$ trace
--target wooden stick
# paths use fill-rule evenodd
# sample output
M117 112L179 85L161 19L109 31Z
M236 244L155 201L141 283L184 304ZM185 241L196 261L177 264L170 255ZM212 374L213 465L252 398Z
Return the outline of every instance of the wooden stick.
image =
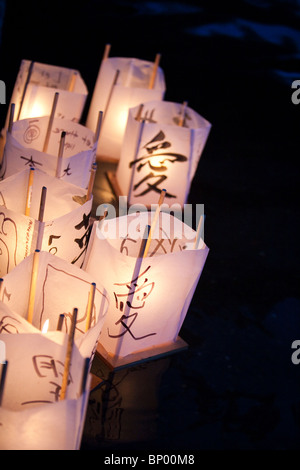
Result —
M107 43L105 47L103 56L102 61L106 60L109 56L110 51L111 47L111 44Z
M39 250L35 250L33 257L32 271L31 276L31 280L29 296L28 309L27 317L27 321L32 324L34 307L36 290L36 286L38 273L39 258L40 252Z
M7 370L8 365L8 361L7 360L3 363L2 364L2 368L0 380L0 408L2 405L3 395L4 391L5 381Z
M149 86L148 87L149 89L153 89L157 73L158 67L159 67L159 63L161 58L161 54L157 53L159 54L156 54L155 60L153 68L151 77L150 78Z
M201 214L199 221L195 238L194 247L194 249L198 249L199 243L200 242L203 229L204 220L204 216L202 215Z
M62 163L64 147L65 143L65 139L66 133L65 131L62 131L61 136L59 147L57 162L56 173L56 177L59 178L60 176Z
M39 214L38 218L39 224L38 232L36 250L41 250L44 227L43 223L45 206L47 192L47 188L44 186L42 187L40 203Z
M188 103L187 101L184 101L182 105L181 116L179 123L179 126L182 127L184 122L186 111L186 110Z
M95 176L97 169L97 164L95 161L92 165L90 178L89 181L87 193L86 197L86 201L90 200L92 195L93 186L94 184Z
M11 135L12 129L12 128L14 120L15 104L16 103L11 103L10 109L9 122L8 127L8 131Z
M109 96L106 103L103 119L105 119L109 106L113 92L114 88L117 83L120 72L120 71L118 68L115 73L114 79L112 85L110 89Z
M62 329L63 323L65 316L64 314L60 314L58 320L57 327L57 331L61 331Z
M142 102L139 106L135 119L138 121L142 120L141 119L141 117L144 105Z
M52 107L49 119L48 126L44 143L43 152L46 153L48 148L49 141L52 128L53 122L55 115L59 94L57 91L54 96Z
M28 183L26 200L25 213L26 217L30 215L30 209L32 196L33 186L34 168L30 168Z
M25 97L28 85L30 81L34 65L34 61L31 61L28 71L28 72L25 84L24 85L23 91L19 108L17 119L18 121L20 118L21 112Z
M96 288L96 283L91 283L91 286L88 301L87 311L86 326L85 331L87 332L89 329L91 325L92 314L94 303L95 294Z
M72 74L69 84L68 89L69 92L73 92L74 90L74 88L76 80L78 74L77 71L73 71Z
M86 359L85 357L83 372L81 387L81 394L83 394L85 392L86 388L87 380L89 372L90 366L90 359L88 356Z
M102 121L103 117L103 111L99 111L98 116L98 118L95 132L94 139L94 143L98 142L101 130Z
M60 400L61 400L65 399L68 382L69 373L71 364L72 353L74 341L75 332L78 310L79 309L75 308L74 307L70 331L68 337L68 339L66 355L64 366L64 370L61 389L60 396Z
M151 224L149 235L147 241L147 242L144 253L144 257L146 257L148 253L149 248L151 243L152 237L154 233L157 222L161 208L161 206L163 203L165 197L166 191L166 189L163 189L161 192L157 208L156 209L153 220Z

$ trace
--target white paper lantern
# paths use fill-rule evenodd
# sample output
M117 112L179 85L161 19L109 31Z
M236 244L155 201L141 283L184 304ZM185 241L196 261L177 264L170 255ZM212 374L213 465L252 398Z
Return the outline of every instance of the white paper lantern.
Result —
M92 164L95 160L96 144L94 141L95 135L91 130L75 122L64 119L54 118L51 129L50 136L46 153L44 150L44 145L48 130L49 118L48 116L29 119L24 119L14 122L12 128L11 132L7 132L6 141L0 175L1 180L6 178L30 166L40 169L52 176L56 176L65 181L84 188L88 186ZM62 132L66 133L64 138L62 155L60 157L60 149L61 137Z
M63 118L79 122L81 118L88 93L86 86L78 70L58 66L34 62L27 60L22 60L13 90L10 102L15 104L15 120L50 115L51 110L55 93L59 92L59 98L56 109L56 117ZM9 112L5 124L5 129L8 129L9 119Z
M179 204L183 206L187 201L190 187L211 128L211 124L191 108L178 103L160 101L143 103L143 110L139 122L136 118L139 107L135 107L129 110L127 124L120 159L115 176L115 180L117 187L116 191L128 197L128 204L141 203L148 207L155 201L162 189L166 189L165 201L170 204Z
M47 321L47 331L56 331L61 314L63 318L60 330L69 334L74 306L78 311L74 339L83 357L92 357L97 344L108 309L109 299L105 288L101 285L96 283L94 277L79 268L56 256L46 252L40 252L36 263L36 253L28 256L11 271L2 278L0 296L0 333L10 332L8 333L41 332Z
M114 161L119 161L121 150L127 119L128 109L144 102L154 100L163 100L166 87L163 70L159 67L157 67L156 79L152 87L149 87L153 70L154 70L154 63L136 58L116 58L108 58L101 63L92 98L88 114L86 125L93 130L95 129L99 110L103 112L103 119L100 137L97 150L98 157Z
M87 240L89 232L89 217L92 205L92 198L86 201L86 192L83 188L67 183L49 175L38 169L33 170L34 175L32 187L29 183L29 177L31 170L27 169L13 175L0 182L0 275L2 276L11 270L28 255L38 249L55 254L63 259L79 266L82 264L87 245ZM44 187L47 188L46 200L44 210L43 221L40 221L41 197ZM30 214L26 215L26 207L30 206Z
M208 249L202 239L199 248L193 249L196 232L168 213L161 213L146 257L138 258L145 226L149 223L150 213L145 212L107 220L99 227L97 222L94 223L84 265L84 269L105 284L111 301L98 345L98 352L110 363L114 366L135 361L137 355L147 358L158 354L162 351L175 349L180 342L179 333L207 257Z
M87 380L83 380L86 373L86 361L74 344L72 351L72 358L68 374L67 396L62 400L60 396L62 386L68 342L68 336L60 331L44 334L0 334L1 341L5 341L7 359L8 363L0 408L0 450L77 450L80 446L88 401L91 376L87 374Z

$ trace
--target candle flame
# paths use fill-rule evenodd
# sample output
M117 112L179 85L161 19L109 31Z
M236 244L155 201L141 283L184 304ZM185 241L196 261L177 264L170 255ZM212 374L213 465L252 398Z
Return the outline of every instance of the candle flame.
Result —
M42 333L44 334L47 333L49 325L49 319L47 319L44 324L42 329Z

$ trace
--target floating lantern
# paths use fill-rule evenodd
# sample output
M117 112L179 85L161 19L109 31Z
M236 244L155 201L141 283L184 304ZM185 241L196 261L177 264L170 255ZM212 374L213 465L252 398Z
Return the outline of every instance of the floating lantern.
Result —
M92 197L86 201L86 190L51 176L38 169L27 169L13 175L0 182L0 276L6 274L28 255L38 249L52 253L78 266L82 264L87 245L89 230L89 220L92 204Z
M89 110L86 124L91 130L95 129L99 110L103 111L103 121L101 129L101 135L97 150L97 157L113 161L118 161L120 157L122 143L127 121L128 109L141 103L152 100L162 100L166 89L164 75L162 70L158 65L161 56L158 54L154 63L136 58L106 58L102 60L95 86Z
M151 238L143 239L144 229L150 221L152 215L146 211L139 214L131 214L94 223L83 269L105 284L111 301L103 327L97 350L107 363L115 367L186 347L186 343L178 336L207 257L208 249L203 240L195 242L196 232L178 219L161 211Z
M30 166L40 169L52 176L56 176L65 181L87 189L90 177L92 164L94 163L97 143L96 136L91 130L75 122L64 119L54 118L51 123L51 127L49 129L49 116L18 120L14 122L10 131L7 132L2 164L0 174L1 179L6 178Z
M22 60L15 84L13 90L10 102L15 104L15 120L30 118L49 115L52 105L55 93L59 91L59 100L57 104L55 116L61 118L78 122L80 121L88 93L86 86L80 75L79 71L63 67L40 63L27 60ZM9 113L6 118L5 129L8 129L9 119Z
M58 330L68 333L70 331L73 309L75 304L78 311L74 336L75 342L83 356L88 357L92 356L102 329L109 302L107 293L104 287L94 281L94 277L59 257L46 252L36 252L27 257L21 262L9 273L2 277L0 299L0 332L16 333L41 332L47 323L47 332Z
M129 204L141 203L149 207L156 196L163 188L167 189L165 197L166 202L183 206L187 201L190 187L211 128L210 123L184 103L183 104L161 101L152 101L130 109L119 163L115 174L108 174L111 183L117 195L127 196Z
M5 381L2 373L0 417L0 450L78 450L80 446L88 401L90 384L89 363L80 353L77 347L73 344L71 350L71 361L68 368L66 368L68 354L70 343L70 337L61 331L43 334L1 334L0 339L5 342L7 359L6 366ZM62 397L64 378L67 374L67 381L66 393Z

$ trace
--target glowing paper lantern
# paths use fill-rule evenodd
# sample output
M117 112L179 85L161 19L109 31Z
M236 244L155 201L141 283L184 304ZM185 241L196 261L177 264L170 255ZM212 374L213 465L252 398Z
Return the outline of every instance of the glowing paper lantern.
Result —
M103 221L103 225L94 223L86 257L83 268L101 282L105 282L105 286L112 301L111 301L98 345L98 351L106 361L115 367L125 363L135 362L136 357L147 358L158 354L163 351L170 351L182 346L182 340L178 336L207 257L208 249L201 239L198 247L194 248L196 232L176 218L167 213L160 213L146 256L140 257L140 248L144 242L142 236L151 216L148 212L133 214Z
M40 252L28 256L11 271L2 278L0 300L0 332L22 333L27 332L40 332L47 322L47 331L55 331L58 327L60 319L62 319L60 330L69 333L70 329L74 305L78 310L74 338L77 346L84 357L92 356L102 329L109 302L107 293L104 287L95 283L94 278L83 270L56 256L46 252Z
M6 274L28 255L38 249L52 253L76 265L81 266L86 249L89 230L89 220L92 204L92 198L86 201L86 191L82 188L60 180L45 173L38 169L33 170L27 169L13 175L0 182L0 276ZM41 211L41 205L42 197L45 193L44 188L46 189L46 196L43 211ZM30 177L34 175L32 184Z
M88 114L86 125L91 129L95 129L99 110L103 111L103 121L101 129L101 135L97 150L97 157L103 157L109 160L118 161L120 157L122 143L127 121L128 110L140 103L153 100L162 100L166 89L164 75L162 69L151 62L134 58L120 58L116 57L103 60L100 67L93 94ZM153 84L150 82L154 71L156 71L155 80Z
M68 336L61 332L53 332L44 334L8 334L0 335L1 340L5 342L8 365L6 373L0 409L0 450L79 450L89 394L90 378L86 366L87 362L74 344L72 351L72 358L67 378L68 383L66 399L61 399L62 383L65 372L65 361L67 354Z
M149 207L164 187L167 191L165 199L169 204L177 203L183 206L187 200L193 178L211 128L211 124L196 112L183 104L161 101L143 103L143 109L140 120L136 119L139 107L130 109L120 159L115 176L117 191L128 197L128 204L141 203Z
M30 166L40 169L52 176L56 176L63 180L84 188L88 186L92 164L95 159L96 143L94 142L95 134L89 129L75 122L64 119L54 118L51 129L46 152L44 146L48 131L49 117L46 116L29 119L16 120L13 124L11 132L7 132L6 141L0 175L0 178L6 178ZM62 132L66 132L63 143L63 149L60 155L61 139Z
M79 71L63 67L40 63L27 60L22 60L11 97L10 103L14 103L16 107L15 112L15 120L49 115L52 108L53 99L56 92L60 93L57 105L55 116L78 122L80 121L88 92L85 84L81 77ZM4 128L8 129L9 118L8 114Z

